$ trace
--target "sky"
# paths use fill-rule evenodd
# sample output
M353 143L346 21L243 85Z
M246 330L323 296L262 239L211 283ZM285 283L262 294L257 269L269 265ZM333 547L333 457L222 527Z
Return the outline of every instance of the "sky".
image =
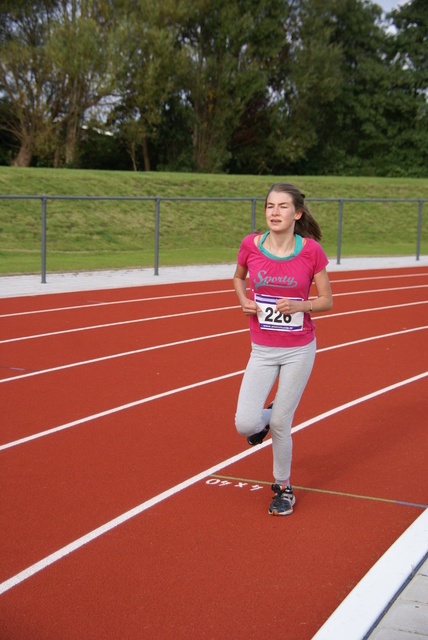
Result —
M391 11L397 8L399 4L404 4L406 0L373 0L375 3L382 7L383 11L386 13Z

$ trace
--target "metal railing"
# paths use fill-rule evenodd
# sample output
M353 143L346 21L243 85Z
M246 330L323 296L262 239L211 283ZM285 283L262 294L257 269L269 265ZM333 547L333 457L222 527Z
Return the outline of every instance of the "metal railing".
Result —
M256 228L256 203L266 201L261 197L174 197L152 196L73 196L23 195L0 195L0 199L40 200L41 204L41 282L46 284L46 266L47 244L46 240L47 226L47 200L79 200L102 201L151 201L155 203L155 227L154 250L154 275L159 275L160 228L161 224L160 217L160 203L167 201L180 201L184 202L197 201L224 201L235 202L239 201L251 203L251 231ZM343 208L344 203L367 202L414 203L418 205L418 216L416 246L416 260L420 260L421 250L422 216L423 203L428 201L428 198L399 199L389 198L311 198L307 197L306 202L335 202L339 204L338 223L337 256L337 264L340 264L342 247Z

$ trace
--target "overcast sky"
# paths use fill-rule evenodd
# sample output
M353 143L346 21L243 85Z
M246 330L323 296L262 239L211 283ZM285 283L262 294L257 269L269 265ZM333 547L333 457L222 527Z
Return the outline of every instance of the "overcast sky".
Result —
M397 8L399 4L404 4L406 0L373 0L375 3L382 7L382 8L386 13L391 11Z

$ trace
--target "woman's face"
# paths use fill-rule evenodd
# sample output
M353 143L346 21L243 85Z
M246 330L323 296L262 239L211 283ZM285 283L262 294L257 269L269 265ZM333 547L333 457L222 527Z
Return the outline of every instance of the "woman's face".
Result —
M285 231L291 228L294 228L295 220L297 220L301 217L302 213L301 211L296 212L293 200L290 194L283 192L272 191L267 198L265 209L266 221L269 230L274 231Z

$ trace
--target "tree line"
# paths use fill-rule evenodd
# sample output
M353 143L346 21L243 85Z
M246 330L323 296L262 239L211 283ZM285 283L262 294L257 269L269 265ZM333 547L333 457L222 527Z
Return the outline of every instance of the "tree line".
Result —
M424 0L411 0L385 17L380 7L369 0L135 0L2 0L0 11L0 164L25 167L30 166L263 174L362 175L427 177L428 173L428 3Z

